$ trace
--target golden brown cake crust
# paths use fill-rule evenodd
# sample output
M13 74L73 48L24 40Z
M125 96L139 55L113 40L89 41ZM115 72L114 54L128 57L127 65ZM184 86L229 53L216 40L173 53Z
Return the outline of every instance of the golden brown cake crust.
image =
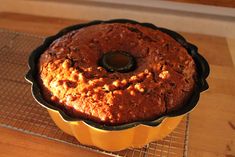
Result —
M195 64L191 56L188 54L186 49L168 35L160 31L149 28L136 24L126 24L114 23L112 24L100 24L87 27L71 32L54 41L46 51L42 54L38 65L40 70L39 76L44 95L46 99L66 108L67 113L75 117L81 117L109 125L117 125L137 121L154 119L180 107L188 100L194 88L196 75ZM137 67L135 70L127 73L108 72L97 64L102 55L106 52L121 51L129 52L136 59Z

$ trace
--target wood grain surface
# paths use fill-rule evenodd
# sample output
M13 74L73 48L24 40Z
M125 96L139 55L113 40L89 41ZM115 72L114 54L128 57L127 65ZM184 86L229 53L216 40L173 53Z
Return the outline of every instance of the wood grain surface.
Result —
M201 53L208 61L210 65L211 71L208 81L210 87L208 91L202 93L198 107L192 112L190 116L189 157L235 157L235 74L235 40L230 38L211 36L200 34L192 34L185 32L181 32L189 41L197 45ZM12 130L0 127L0 157L17 156L45 157L50 156L101 156L95 153L86 151L69 145L37 137ZM17 31L31 33L44 36L47 35L51 35L66 26L82 22L86 20L73 20L56 18L42 17L22 14L0 13L0 28L4 28Z

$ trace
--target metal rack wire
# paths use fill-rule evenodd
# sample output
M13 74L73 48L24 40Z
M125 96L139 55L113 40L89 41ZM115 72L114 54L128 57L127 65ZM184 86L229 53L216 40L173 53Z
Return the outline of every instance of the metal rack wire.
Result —
M187 157L188 133L189 116L186 116L176 129L168 136L162 140L151 143L140 149L129 149L118 152L106 152L95 148L82 145L73 137L64 133L59 129L56 126L50 118L46 110L38 105L33 99L30 91L31 86L25 81L24 76L28 70L27 62L29 54L39 45L43 42L43 37L27 34L8 31L9 30L0 29L0 99L0 126L9 128L42 137L66 143L78 147L91 151L112 156L141 157L183 157Z

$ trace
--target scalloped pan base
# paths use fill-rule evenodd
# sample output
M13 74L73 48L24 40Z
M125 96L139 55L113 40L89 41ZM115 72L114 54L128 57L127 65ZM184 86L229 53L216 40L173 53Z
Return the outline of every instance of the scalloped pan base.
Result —
M153 126L139 125L135 127L123 130L117 130L109 131L96 128L90 127L82 121L73 122L69 122L63 119L63 117L56 111L48 109L49 114L57 126L66 133L73 136L81 143L85 145L94 146L103 150L110 151L119 151L128 148L140 148L153 141L159 140L165 137L169 134L175 129L185 115L174 117L168 117L163 120L162 123L157 126Z

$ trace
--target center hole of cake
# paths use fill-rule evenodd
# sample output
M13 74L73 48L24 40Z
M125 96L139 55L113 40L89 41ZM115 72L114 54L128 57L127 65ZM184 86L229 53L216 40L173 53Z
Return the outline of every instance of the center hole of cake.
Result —
M130 61L129 57L121 53L114 53L113 55L109 55L105 58L105 62L110 66L116 69L122 68L126 66L130 63Z
M134 69L135 65L135 60L133 56L126 52L120 51L116 51L114 52L108 52L103 55L101 59L101 66L105 68L108 71L112 72L116 71L121 72L128 72Z

